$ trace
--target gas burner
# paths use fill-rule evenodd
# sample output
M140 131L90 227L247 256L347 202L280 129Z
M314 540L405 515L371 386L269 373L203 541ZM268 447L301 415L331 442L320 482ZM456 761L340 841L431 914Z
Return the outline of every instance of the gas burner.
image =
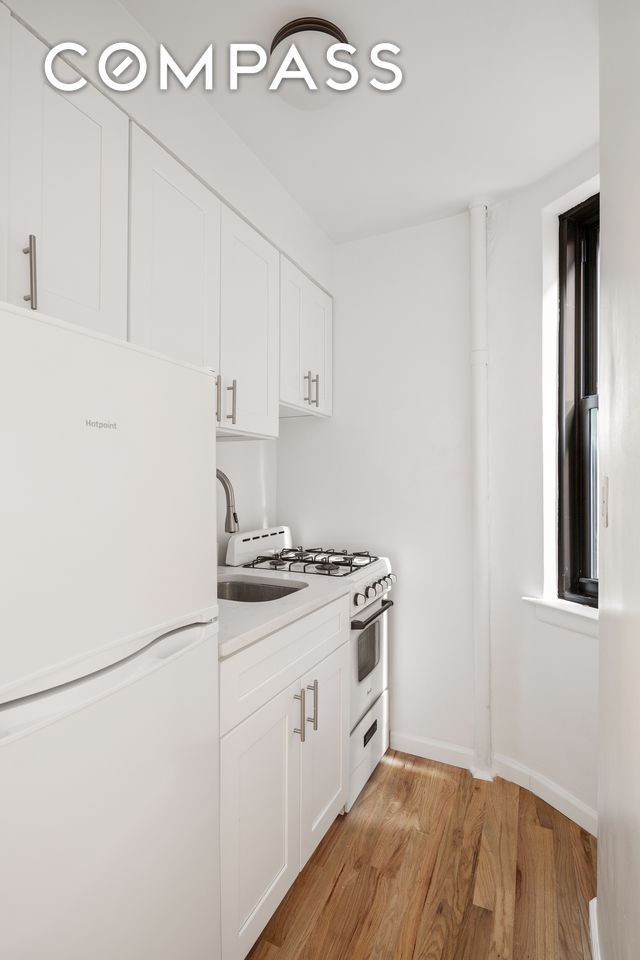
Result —
M289 562L304 562L313 560L313 556L310 552L306 551L301 548L292 548L281 551L279 556Z
M274 568L278 568L286 565L286 560L279 557L275 557L269 561L270 566Z
M335 562L327 561L323 561L316 564L316 569L323 572L332 573L340 570L340 564Z

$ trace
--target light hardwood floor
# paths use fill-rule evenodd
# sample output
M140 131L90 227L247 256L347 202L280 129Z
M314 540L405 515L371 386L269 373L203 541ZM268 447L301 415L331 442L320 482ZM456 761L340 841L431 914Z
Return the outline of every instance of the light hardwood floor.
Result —
M474 780L467 771L389 751L349 815L337 819L248 956L252 960L585 960L591 960L588 926L588 902L595 894L596 841L591 835L527 791L500 779L492 783Z

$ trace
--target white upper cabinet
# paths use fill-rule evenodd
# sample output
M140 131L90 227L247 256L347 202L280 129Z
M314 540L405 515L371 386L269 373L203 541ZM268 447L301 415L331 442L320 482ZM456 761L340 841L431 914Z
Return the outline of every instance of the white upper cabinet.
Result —
M221 270L220 359L222 376L221 391L220 428L229 432L275 437L278 433L279 363L279 255L277 250L248 224L228 208L223 206L221 239L222 247Z
M135 126L132 130L129 337L131 341L180 360L219 371L220 241L221 204L217 197L192 174L145 133Z
M280 372L280 398L283 416L305 413L332 415L332 300L323 290L310 280L285 257L281 257Z
M9 126L9 182L8 299L24 307L30 304L24 297L37 296L37 308L49 315L118 337L126 338L128 159L128 118L90 84L71 94L57 91L45 80L43 64L48 48L12 19ZM58 62L56 69L61 79L77 79L76 72Z

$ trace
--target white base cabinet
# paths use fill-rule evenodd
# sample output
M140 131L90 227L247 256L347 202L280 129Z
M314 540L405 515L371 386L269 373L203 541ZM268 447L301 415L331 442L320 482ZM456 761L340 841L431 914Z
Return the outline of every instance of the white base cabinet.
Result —
M348 793L349 767L349 697L350 648L348 644L341 647L304 676L300 685L306 690L306 713L308 717L306 738L301 750L300 791L300 860L303 867L333 822L345 805Z
M299 873L349 798L349 682L350 660L348 599L343 598L221 662L221 731L229 730L221 740L221 800L222 960L243 960ZM296 663L305 671L290 683ZM260 706L255 698L259 689L265 691ZM237 723L230 731L229 722Z
M299 683L286 689L221 740L221 803L222 953L224 960L238 960L244 958L300 871L300 807L299 803L300 757L299 735L294 733L299 718L299 706L294 697L299 691Z
M332 412L332 336L333 330L332 299L285 257L281 257L280 370L280 390L281 416L299 416L303 414L330 416Z
M33 305L37 295L37 308L48 315L123 339L127 331L128 134L128 118L90 83L78 91L64 94L46 82L42 65L48 48L12 18L10 24L9 196L8 299L18 306ZM77 80L76 72L58 61L55 69L62 80ZM35 238L35 248L25 255L30 235Z

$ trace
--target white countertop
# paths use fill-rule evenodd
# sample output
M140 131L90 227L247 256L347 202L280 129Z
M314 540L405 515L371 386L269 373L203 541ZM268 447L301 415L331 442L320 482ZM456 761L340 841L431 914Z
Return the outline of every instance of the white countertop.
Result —
M219 658L224 659L255 642L339 598L350 594L352 586L348 577L333 577L292 573L273 573L263 570L221 566L218 573L218 581L253 578L281 584L291 581L304 582L307 586L282 598L261 602L241 602L218 599L219 644Z

